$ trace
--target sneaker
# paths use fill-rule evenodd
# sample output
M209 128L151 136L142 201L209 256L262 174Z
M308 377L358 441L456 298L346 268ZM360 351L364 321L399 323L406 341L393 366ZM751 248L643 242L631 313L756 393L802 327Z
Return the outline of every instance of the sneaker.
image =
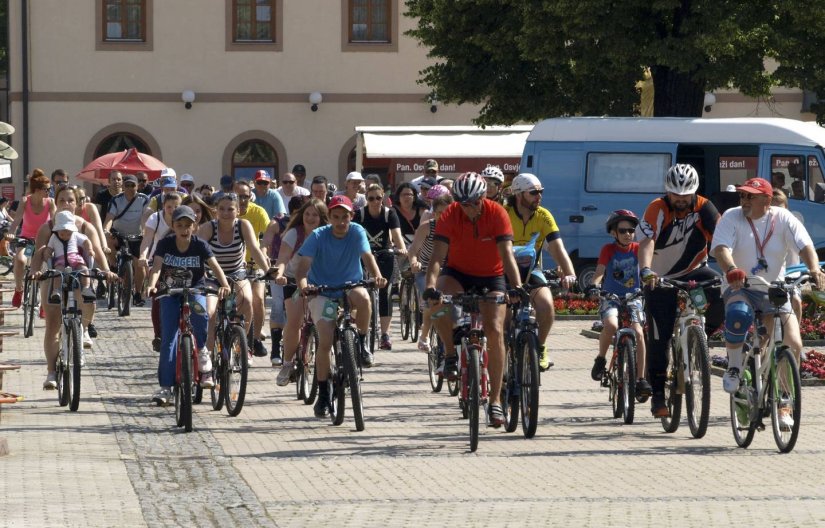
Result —
M667 407L665 398L663 392L656 392L652 396L651 412L654 418L664 418L669 417L670 413Z
M97 338L98 336L98 332L96 327L93 323L89 323L87 327L87 329L88 333L91 338Z
M93 344L92 338L90 336L87 330L84 329L83 334L82 340L83 344L83 348L92 348Z
M436 369L436 374L441 377L444 377L445 359L442 357L440 360Z
M488 407L489 411L489 427L499 428L505 421L504 416L503 408L499 405L491 405Z
M61 302L62 297L60 292L54 291L49 297L48 302L52 304L60 304Z
M418 350L422 351L423 352L429 352L430 348L430 344L428 339L423 338L418 340L417 346Z
M267 353L262 341L257 337L253 342L253 350L254 356L261 357L266 357Z
M591 370L591 378L595 381L600 381L604 374L606 363L606 358L601 356L597 356L594 361L594 364Z
M95 293L91 287L81 289L81 296L84 303L93 303L96 301L96 297Z
M288 386L291 380L293 369L293 364L290 362L284 362L282 367L276 378L276 384L281 387Z
M145 301L142 297L140 293L136 292L133 295L133 299L132 304L137 307L141 307L145 305Z
M723 377L723 387L724 391L730 394L734 393L739 389L740 383L740 373L738 368L732 367L727 370Z
M792 406L788 403L780 403L778 410L779 417L778 422L779 420L780 431L787 432L791 431L794 424L795 423L792 414L793 411Z
M444 361L443 374L449 381L453 381L457 380L459 376L458 365L458 359L457 355L454 355L445 357Z
M281 366L284 364L279 350L276 350L271 353L270 357L272 366L274 367Z
M48 372L46 379L43 384L43 390L53 390L57 389L57 381L56 372Z
M359 336L360 346L361 350L360 353L361 365L365 368L371 368L374 364L374 358L372 353L367 349L366 344L367 336Z
M379 348L382 350L391 350L392 348L392 344L390 338L388 334L382 334Z
M153 351L158 352L160 351L161 343L161 338L159 337L154 337L152 341L152 347Z
M211 353L205 346L200 349L198 353L198 357L199 371L202 373L207 373L212 371Z
M554 362L549 359L549 355L546 349L546 345L540 345L538 350L539 362L539 367L541 371L545 371L554 366Z
M211 389L215 387L215 385L212 374L211 369L210 371L201 373L200 386L204 389Z
M23 291L19 291L15 290L12 300L12 305L14 308L18 308L21 306L22 302Z
M641 403L645 403L652 394L652 388L649 382L644 378L639 378L636 383L635 393L637 402Z
M172 397L172 392L170 387L162 387L158 390L154 394L151 400L159 406L164 406L168 405Z
M81 348L80 353L80 364L81 368L84 368L86 366L85 349L83 348Z
M318 418L323 418L327 417L332 414L332 410L331 405L330 398L329 394L321 394L319 390L318 396L313 408L315 417Z

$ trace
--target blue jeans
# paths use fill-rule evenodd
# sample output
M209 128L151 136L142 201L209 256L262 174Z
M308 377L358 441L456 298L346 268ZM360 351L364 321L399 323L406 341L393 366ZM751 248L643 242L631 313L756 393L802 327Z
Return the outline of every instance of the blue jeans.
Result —
M176 359L179 330L179 324L182 296L166 296L159 299L160 309L161 344L158 369L158 378L160 387L171 387L175 384L176 372ZM190 297L190 319L194 332L194 344L196 348L205 344L206 340L208 319L206 308L205 296L195 295Z

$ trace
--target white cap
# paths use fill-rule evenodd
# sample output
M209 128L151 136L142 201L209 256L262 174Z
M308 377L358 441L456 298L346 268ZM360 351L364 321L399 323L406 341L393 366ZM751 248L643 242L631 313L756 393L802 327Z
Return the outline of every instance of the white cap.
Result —
M181 182L185 181L194 182L194 178L191 174L185 173L183 174L182 174L179 181Z
M356 171L353 171L346 175L346 181L356 180L357 181L363 181L364 179L361 173Z
M517 193L529 191L535 189L543 189L540 180L535 175L528 173L520 173L513 180L510 188L513 193Z
M75 216L71 212L67 211L61 211L56 214L54 224L53 231L67 230L72 231L78 231L75 223Z
M160 177L168 176L173 178L177 178L176 173L174 169L170 167L168 167L161 170Z
M726 186L726 192L736 192L736 186L732 184Z

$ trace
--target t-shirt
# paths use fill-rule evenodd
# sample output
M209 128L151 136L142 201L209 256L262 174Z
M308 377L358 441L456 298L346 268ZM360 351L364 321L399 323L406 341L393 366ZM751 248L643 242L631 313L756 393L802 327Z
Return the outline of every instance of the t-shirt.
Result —
M420 223L421 211L414 203L414 216L409 220L405 217L398 206L395 206L394 208L399 220L401 229L401 234L408 248L411 245L414 239L415 232Z
M254 191L252 195L255 201L255 205L262 207L266 212L270 219L286 214L286 202L284 202L280 193L272 189L268 189L264 195L265 196L260 196Z
M295 187L291 196L287 196L284 192L284 188L280 187L275 191L279 196L282 201L285 214L286 212L290 201L293 197L298 196L309 196L311 191L299 186L295 185L292 187ZM256 198L256 204L257 202L257 196Z
M606 266L602 287L603 290L620 296L633 291L640 287L638 252L639 243L633 241L628 248L622 248L615 243L606 244L601 249L597 264Z
M398 216L394 209L383 206L377 218L371 215L366 207L356 210L353 222L360 224L365 228L369 242L370 248L373 251L389 248L391 243L390 230L400 228L400 224Z
M361 193L357 193L355 199L351 200L353 204L353 209L359 209L367 205L366 195ZM340 190L342 191L336 191L332 196L346 195L346 191Z
M191 287L203 287L206 261L214 256L212 251L208 244L196 236L192 236L188 249L184 252L180 252L176 243L176 236L168 236L158 242L155 254L163 259L163 265L159 281L164 282L169 273L169 267L188 268L192 273Z
M138 193L135 195L134 200L130 206L130 200L126 197L125 193L120 193L110 200L107 214L112 215L113 219L119 215L122 215L113 221L112 227L120 233L130 235L137 235L141 233L141 220L143 212L149 200L148 196Z
M282 238L282 242L287 244L292 250L292 255L285 269L284 275L289 278L295 278L295 271L297 264L298 256L298 252L302 246L306 236L303 232L304 230L303 226L289 229Z
M435 229L434 239L446 242L450 245L447 260L447 266L467 275L479 277L501 276L504 272L503 264L496 243L513 239L513 232L507 212L500 204L485 198L482 202L482 213L474 222L469 219L457 202L451 203L443 213Z
M238 216L238 218L245 219L252 225L253 231L256 236L254 241L244 241L248 244L258 242L258 238L262 235L269 225L270 219L265 210L261 207L253 203L248 203L246 213ZM252 260L249 247L247 247L245 261L250 262Z
M708 251L707 246L713 236L719 214L715 206L704 197L697 195L692 206L688 210L678 214L671 208L666 196L656 199L648 205L640 224L641 233L646 237L654 240L654 254L651 267L658 275L670 278L678 278L703 265L707 260Z
M545 207L539 207L530 217L526 222L522 218L518 213L517 207L505 206L513 232L513 242L514 246L522 246L528 243L535 233L539 232L539 236L536 242L537 262L536 267L541 269L541 249L544 242L550 242L560 238L560 231L551 213Z
M760 242L765 244L763 254L768 266L767 271L758 267L758 253L754 234L740 206L726 211L717 225L711 244L711 251L720 245L731 249L734 263L749 275L759 275L769 282L784 276L786 259L789 254L794 253L798 254L806 245L812 245L812 241L803 224L789 210L778 207L770 207L769 212L758 219L752 221Z
M167 225L163 214L159 212L154 212L146 221L145 226L153 230L154 230L154 235L148 251L147 260L151 263L154 255L154 251L158 241L164 238L169 233L171 228Z
M366 231L360 224L350 223L347 233L343 238L337 238L333 234L331 225L320 227L308 234L298 253L302 256L312 257L313 261L308 274L309 283L317 285L339 286L345 283L358 281L363 278L363 271L361 263L361 255L370 252Z
M109 207L109 202L112 198L108 186L97 193L93 199L93 203L99 205L101 214L104 218L107 212Z

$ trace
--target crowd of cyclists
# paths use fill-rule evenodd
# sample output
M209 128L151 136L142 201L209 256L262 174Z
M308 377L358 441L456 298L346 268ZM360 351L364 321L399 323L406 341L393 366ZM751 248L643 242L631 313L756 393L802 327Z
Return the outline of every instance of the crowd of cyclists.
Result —
M36 280L47 267L100 268L108 282L118 282L115 256L123 243L134 258L134 287L128 296L135 307L150 299L154 336L151 347L158 352L158 388L152 399L159 405L169 404L174 383L180 299L162 293L184 280L192 287L214 286L216 296L195 295L189 298L202 388L213 388L216 301L234 292L235 306L248 328L251 355L270 358L279 387L294 381L295 357L305 313L310 313L319 337L315 358L319 394L313 412L319 418L334 412L328 379L340 297L346 295L354 314L359 365L367 369L378 363L368 337L374 309L378 311L378 350L392 350L393 289L402 272L413 273L423 312L418 349L430 351L433 326L445 350L438 374L451 381L460 376L454 338L455 312L441 307L442 297L475 290L491 297L506 295L510 304L529 296L537 324L539 366L543 372L553 366L547 345L554 318L553 297L543 270L542 250L552 256L563 289L576 285L576 273L551 212L541 206L545 186L534 174L521 173L508 182L496 166L462 174L454 180L440 176L437 161L428 159L422 176L387 190L379 177L350 171L340 192L322 175L308 180L302 164L277 179L260 169L250 181L223 176L218 190L167 169L151 183L146 174L109 173L108 184L91 201L82 187L70 185L65 171L55 170L50 179L39 168L29 177L27 194L9 208L12 220L6 238L26 241L14 255L15 307L21 306L26 276ZM670 413L665 397L668 350L677 312L677 291L657 286L661 278L700 282L721 275L707 264L709 255L716 258L723 279L722 288L707 288L706 333L723 327L729 362L722 386L729 394L739 390L744 369L742 345L756 313L773 313L766 293L744 288L747 276L760 276L769 282L783 278L786 262L802 259L818 289L825 287L816 252L803 224L787 210L772 204L776 194L769 181L753 177L737 187L741 205L720 214L711 202L698 194L699 175L690 164L676 164L663 175L665 194L650 203L642 214L619 208L605 219L605 229L614 240L602 248L595 274L596 287L614 296L602 296L599 313L603 326L591 376L600 381L608 364L607 352L619 325L617 298L644 287L644 298L633 301L631 323L638 340L635 393L640 402L650 398L652 416L663 419ZM488 424L499 427L506 419L501 397L505 366L506 306L487 302L479 307L487 345L489 382ZM57 388L55 369L60 327L60 292L48 285L41 290L40 315L45 321L44 340L47 374L43 389ZM82 302L83 346L89 348L101 331L94 325L95 300L105 289L84 282L78 295ZM789 301L779 308L785 339L798 361L802 346L798 321ZM537 258L527 265L515 259L514 248L535 246ZM270 351L263 347L267 288L270 295ZM377 302L365 286L335 291L335 287L374 278ZM784 423L793 423L794 416L784 411Z

